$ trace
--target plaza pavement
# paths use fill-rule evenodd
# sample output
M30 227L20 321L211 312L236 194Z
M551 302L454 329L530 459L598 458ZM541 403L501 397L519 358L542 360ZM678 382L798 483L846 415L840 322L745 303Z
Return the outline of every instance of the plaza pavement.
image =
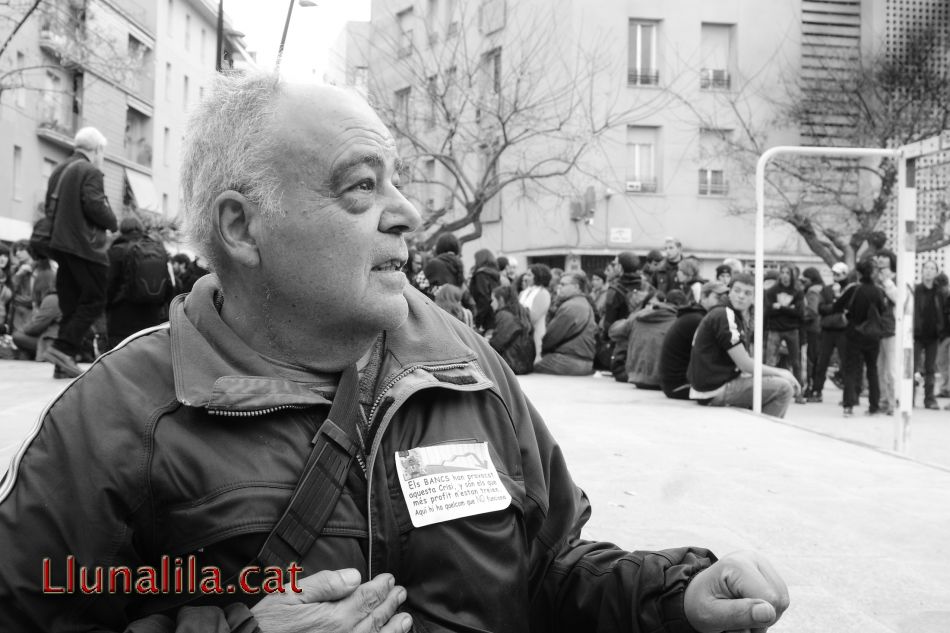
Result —
M573 378L531 375L522 378L523 386L561 444L576 479L590 497L595 511L584 533L587 538L612 541L631 549L656 549L686 545L706 546L721 554L741 549L756 549L772 560L789 585L793 605L773 631L793 633L947 633L950 629L950 566L940 557L950 535L950 412L915 411L908 455L893 454L894 417L841 417L838 390L826 388L824 404L793 405L785 422L733 409L720 409L667 400L658 392L642 391L604 377ZM46 401L66 385L51 379L51 365L0 360L0 469L5 468Z

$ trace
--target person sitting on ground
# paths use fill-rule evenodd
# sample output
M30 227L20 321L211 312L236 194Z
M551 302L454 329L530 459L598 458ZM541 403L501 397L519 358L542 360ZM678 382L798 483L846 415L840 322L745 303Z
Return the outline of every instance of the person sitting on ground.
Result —
M587 295L589 289L586 274L581 271L563 273L558 288L558 306L554 316L548 324L547 329L542 341L542 356L540 361L536 363L534 368L536 372L561 375L582 376L592 374L595 345L596 320L593 307Z
M532 328L536 352L535 364L541 359L542 340L546 331L547 315L552 299L548 287L550 280L550 270L545 264L534 264L529 267L522 277L522 284L524 288L519 295L519 302L529 310L531 316Z
M701 287L707 281L700 276L700 263L696 258L690 257L681 259L677 267L676 277L678 288L688 295L691 302L699 302L701 295Z
M474 320L472 312L462 304L463 292L461 288L452 284L442 284L436 294L435 303L444 310L469 327L474 328Z
M696 303L691 303L678 308L677 317L663 339L659 357L659 367L660 385L667 398L688 400L690 389L687 374L694 335L700 323L709 310L719 305L729 290L728 286L718 281L713 281L703 284L700 301Z
M492 293L492 306L495 311L495 327L489 340L491 346L506 362L516 375L526 374L532 372L536 354L529 310L520 304L517 293L511 285L495 287Z
M106 311L108 343L103 351L107 351L135 332L158 325L166 320L168 304L176 293L172 278L168 271L169 257L163 245L146 234L143 224L138 218L130 216L119 221L119 235L108 250L109 262Z
M8 335L10 331L9 325L8 312L13 295L12 282L10 278L10 263L9 250L5 244L0 243L0 336Z
M58 327L61 316L55 282L56 274L52 267L49 259L37 260L37 267L34 272L33 291L34 308L29 322L20 330L13 334L13 341L17 348L26 351L36 358L41 359L47 347L52 344L58 334ZM58 379L70 378L58 367L54 367L53 378Z
M30 253L28 241L21 240L14 243L11 250L12 256L10 267L12 274L10 281L12 292L12 298L9 303L8 316L8 322L11 333L15 334L20 331L30 322L32 313L34 309L32 287L33 282L34 260ZM22 360L33 360L32 353L18 349L15 354L15 358Z
M591 301L595 308L596 313L599 323L603 316L606 303L606 293L607 289L605 272L599 271L595 271L590 276L591 286L590 297Z
M666 295L665 301L655 300L629 318L632 322L627 351L626 370L628 381L640 389L661 389L661 381L659 366L662 347L666 335L676 320L678 309L691 303L684 292L680 290L674 290Z
M640 271L641 263L639 257L630 251L623 251L618 254L605 270L608 284L598 335L596 358L597 366L610 371L618 382L626 382L625 371L626 346L618 348L610 337L611 328L615 322L626 319L631 313L629 295L635 289L641 289L644 285L644 279Z
M625 318L617 320L612 324L607 334L612 350L609 367L612 376L617 382L628 383L627 363L630 334L634 323L634 317L639 311L649 309L654 301L665 301L665 297L662 293L658 293L653 287L647 284L630 290L627 298L631 313Z
M469 291L475 304L474 317L475 329L482 333L492 330L494 326L494 312L491 305L492 290L500 285L500 273L494 256L489 249L481 249L475 253L475 262L469 286Z
M573 478L563 452L509 370L484 339L405 285L406 236L422 227L422 217L400 190L398 142L355 90L284 83L275 73L250 72L218 74L188 123L181 174L185 218L192 244L208 255L215 271L172 302L169 326L142 333L100 359L48 405L0 487L0 632L45 631L324 631L403 633L407 631L730 631L769 628L789 606L788 588L766 559L749 551L718 558L703 547L634 552L581 536L593 508ZM81 592L71 563L93 582L98 570L129 570L139 591L107 591ZM191 560L207 581L157 592L169 564L190 576ZM461 490L454 475L467 481L458 501L424 482L428 476ZM46 563L53 588L73 579L77 590L53 595L40 570Z
M741 273L734 276L726 304L712 308L702 321L696 331L686 378L690 385L690 398L704 405L737 407L751 409L753 402L753 360L749 353L750 334L745 315L752 305L755 291L754 280L751 274ZM762 365L762 413L783 419L792 398L800 393L800 386L797 380L788 370Z

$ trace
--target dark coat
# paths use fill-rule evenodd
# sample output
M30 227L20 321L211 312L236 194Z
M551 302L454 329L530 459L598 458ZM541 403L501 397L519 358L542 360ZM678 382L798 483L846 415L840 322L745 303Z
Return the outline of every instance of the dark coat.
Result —
M117 231L117 221L104 192L103 173L97 168L80 152L75 153L54 169L50 177L45 201L49 205L63 171L68 164L77 161L77 166L66 173L60 191L50 244L51 249L104 265L108 265L106 231Z
M491 306L491 299L492 291L501 284L499 271L491 263L477 269L473 272L469 288L470 293L475 304L474 319L476 329L489 330L495 328L495 313Z
M435 287L447 284L455 285L462 288L464 284L464 266L460 257L453 253L447 252L439 255L433 258L425 265L424 270L425 275L429 282L431 287Z
M659 360L660 383L665 395L670 398L688 399L689 391L689 383L687 374L694 335L707 311L699 304L693 304L678 309L677 317L664 337Z
M542 340L542 353L557 353L569 355L586 360L593 360L595 351L595 343L596 321L593 307L586 295L575 295L560 303L554 316L547 325L546 331Z
M132 334L146 328L160 324L166 320L168 304L176 293L175 287L169 282L166 294L162 303L132 303L123 299L122 292L127 286L127 263L132 245L141 241L152 239L137 231L119 236L108 251L109 267L107 282L107 330L110 349Z
M798 330L803 323L804 311L804 293L793 285L787 287L777 283L765 292L764 306L765 310L765 328L770 331L783 331ZM779 294L786 294L792 297L791 303L787 306L776 308L774 306L778 299Z
M922 282L914 287L914 340L936 340L944 335L946 327L945 310L946 299L935 284L929 291ZM935 322L929 322L925 317L930 306L925 306L929 302L933 302L931 314Z
M491 347L500 354L515 374L526 374L532 371L536 356L529 310L519 305L520 310L517 315L509 307L502 307L495 314L495 326L490 342Z
M628 302L628 296L631 290L641 288L643 281L641 275L637 272L625 273L619 278L610 283L606 292L602 329L605 333L609 332L611 325L616 321L628 317L630 313Z
M677 311L674 306L664 303L659 303L650 308L639 311L634 315L627 349L626 370L629 382L641 387L659 387L662 383L659 369L661 352L665 336L677 318Z

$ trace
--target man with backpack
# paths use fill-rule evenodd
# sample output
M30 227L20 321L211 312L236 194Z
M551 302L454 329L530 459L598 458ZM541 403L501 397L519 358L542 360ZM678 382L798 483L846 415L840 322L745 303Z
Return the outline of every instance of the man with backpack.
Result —
M167 306L174 294L174 287L169 269L169 257L162 243L149 237L145 232L141 221L134 217L126 217L119 224L120 234L109 250L109 267L107 293L107 316L108 350L135 332L161 323L167 318Z
M46 197L46 217L53 219L49 247L50 256L59 264L56 283L62 316L58 337L44 354L44 359L52 363L67 377L76 377L82 372L75 360L87 332L105 308L108 264L106 231L116 231L117 221L104 192L102 167L107 140L96 128L88 127L79 130L75 137L75 151L69 158L54 169L50 177Z

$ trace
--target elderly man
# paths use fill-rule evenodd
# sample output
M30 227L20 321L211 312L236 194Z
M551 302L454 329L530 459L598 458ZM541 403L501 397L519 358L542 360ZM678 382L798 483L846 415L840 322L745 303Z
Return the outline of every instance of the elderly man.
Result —
M698 548L633 553L578 538L591 507L572 481L560 450L504 363L484 341L405 284L406 234L420 226L420 215L399 191L399 166L394 139L365 101L332 87L286 85L271 74L222 78L193 117L182 173L190 233L215 270L171 304L170 323L141 333L99 360L52 403L0 491L0 631L409 631L659 631L758 629L774 624L788 604L787 589L768 563L752 553L717 559Z

